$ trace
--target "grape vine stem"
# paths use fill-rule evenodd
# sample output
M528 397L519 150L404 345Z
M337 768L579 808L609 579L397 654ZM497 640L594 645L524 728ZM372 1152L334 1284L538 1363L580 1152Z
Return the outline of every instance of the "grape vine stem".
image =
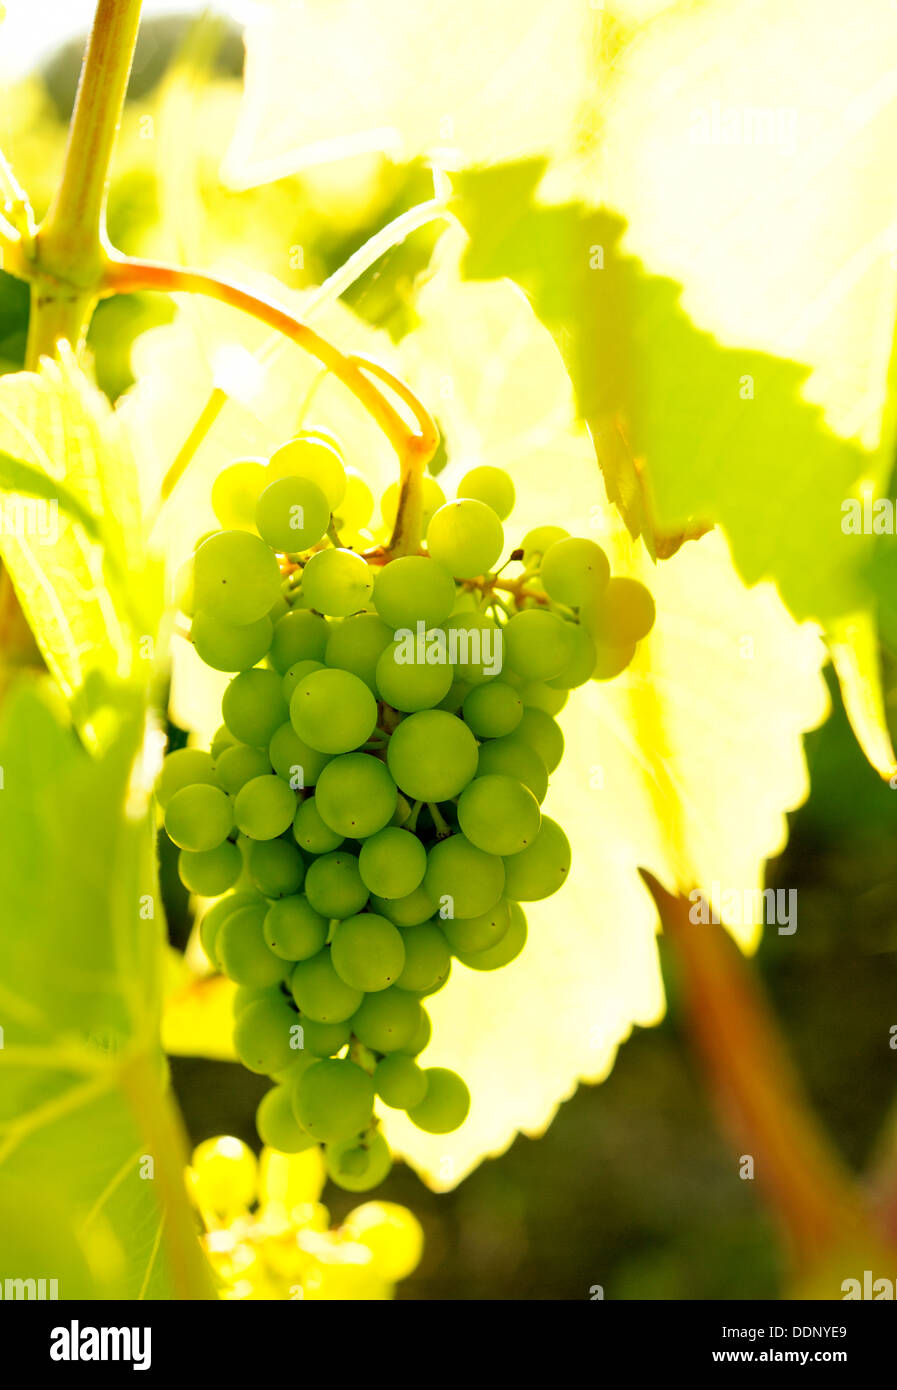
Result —
M438 430L425 408L407 386L381 365L358 356L347 356L315 330L273 300L209 272L111 254L101 284L102 295L148 291L201 294L249 314L315 357L352 393L384 433L397 454L400 465L399 500L396 522L389 550L391 557L415 552L420 546L422 523L421 478L438 445ZM409 428L396 408L370 378L374 377L387 386L413 416L417 429ZM163 495L168 495L178 480L171 469L163 487Z

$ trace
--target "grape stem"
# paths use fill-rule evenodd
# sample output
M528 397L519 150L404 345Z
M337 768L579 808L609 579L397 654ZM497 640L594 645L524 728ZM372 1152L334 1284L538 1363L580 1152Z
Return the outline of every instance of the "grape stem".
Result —
M375 1054L352 1033L349 1044L349 1058L369 1075L373 1075L377 1061Z
M442 815L437 804L433 803L427 802L427 806L437 831L437 838L440 839L446 838L452 834L451 828Z
M438 431L427 411L410 389L380 365L357 356L346 356L328 340L270 298L208 272L122 256L117 251L109 255L100 287L100 295L146 291L200 294L243 311L277 331L316 358L344 384L377 423L396 452L400 465L400 495L396 526L389 549L391 555L409 553L409 547L419 548L422 513L420 479L438 444ZM370 378L376 377L391 389L414 418L418 430L409 428L399 412ZM172 467L163 485L163 497L168 496L181 475Z

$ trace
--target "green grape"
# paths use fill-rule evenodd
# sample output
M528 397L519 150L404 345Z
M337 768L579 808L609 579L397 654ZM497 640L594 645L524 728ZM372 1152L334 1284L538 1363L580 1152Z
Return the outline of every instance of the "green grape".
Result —
M527 934L527 923L525 915L517 902L510 902L509 925L502 937L489 948L469 953L456 952L458 958L465 967L480 971L489 971L503 967L510 963L520 954L526 944Z
M348 918L361 911L368 899L368 890L361 878L357 858L343 849L316 858L309 868L306 880L306 894L311 905L328 920L336 918Z
M290 895L274 903L268 908L263 921L263 935L270 950L281 959L296 962L312 958L324 947L328 932L328 920L315 910L304 895Z
M454 669L449 663L430 663L421 659L411 638L393 643L382 652L376 668L376 687L380 698L395 709L405 712L413 712L432 708L442 701L453 683Z
M303 1048L314 1057L322 1058L334 1056L349 1042L351 1035L351 1027L348 1020L335 1023L320 1023L302 1016L301 1021L303 1032Z
M221 1136L203 1141L194 1149L191 1162L192 1186L198 1204L203 1208L215 1211L225 1217L232 1218L248 1207L256 1197L257 1165L255 1157L246 1144L233 1136Z
M274 628L279 621L291 611L290 606L282 592L268 611L267 615Z
M429 894L444 907L448 906L447 917L457 918L476 917L494 907L502 894L505 880L505 869L502 859L477 848L462 834L437 842L429 852L425 886Z
M220 965L216 951L216 937L223 923L230 914L242 907L260 903L260 896L254 892L238 892L222 898L202 916L199 929L200 942L210 963L217 969Z
M421 480L422 527L425 532L432 515L446 503L445 493L435 479L426 474ZM380 506L384 526L393 527L397 517L399 490L398 484L392 483L382 494Z
M373 1108L374 1090L372 1079L349 1059L336 1060L328 1059L317 1062L302 1074L293 1097L294 1113L300 1125L319 1142L339 1143L358 1135L369 1126Z
M263 1144L282 1153L298 1153L314 1146L316 1141L302 1129L295 1118L292 1103L292 1087L280 1084L273 1087L264 1095L256 1111L256 1129Z
M446 503L434 514L427 527L426 536L429 555L457 578L470 578L489 572L502 551L504 540L501 522L491 507L474 500L463 500Z
M257 747L266 747L275 731L287 719L287 706L280 689L280 677L272 670L252 669L236 675L227 686L222 699L222 713L225 723L235 740Z
M556 769L562 759L564 748L563 732L553 718L542 710L534 708L527 708L515 733L515 738L525 743L535 751L544 763L549 774Z
M414 1033L408 1042L394 1050L404 1056L417 1057L423 1052L430 1042L432 1031L432 1024L429 1016L424 1009L420 1008L419 1019Z
M396 925L404 928L422 923L431 918L436 911L437 905L422 883L408 895L393 899L386 899L376 895L371 897L371 905L378 914L386 917Z
M256 501L267 480L263 460L247 459L228 466L217 475L211 487L211 504L216 516L222 527L253 531Z
M270 765L267 755L262 749L245 744L237 743L225 748L215 762L215 772L220 785L229 795L234 796L252 778L270 774Z
M379 572L373 589L373 601L379 615L393 628L414 628L419 621L427 627L433 627L443 622L453 610L456 595L454 579L449 571L431 558L420 556L406 556L395 559L383 566Z
M539 830L541 819L539 804L529 788L517 780L506 776L492 774L478 777L466 787L458 802L458 822L463 833L473 845L491 855L511 856L521 851L533 841Z
M395 1283L407 1278L419 1264L423 1250L423 1231L417 1218L406 1208L395 1203L371 1201L355 1208L345 1219L343 1230L351 1241L366 1246L371 1252L375 1269L381 1277Z
M331 625L324 659L329 667L342 669L350 672L362 680L376 696L377 691L375 673L380 654L393 640L393 631L377 614L361 613Z
M424 847L414 834L391 825L366 839L360 851L358 865L362 880L370 892L389 898L400 898L412 893L421 884L426 869L427 857Z
M323 662L331 628L324 618L306 610L290 610L275 624L269 653L271 666L282 675L296 662L309 659Z
M268 947L263 934L263 925L267 907L263 904L240 907L228 915L220 927L215 942L215 948L223 970L238 984L261 986L275 985L284 977L285 965Z
M589 594L599 593L606 588L610 575L610 565L604 550L593 541L585 538L566 537L551 544L543 555L540 568L540 578L545 591L557 602L576 609Z
M629 666L635 654L636 644L632 643L623 647L610 647L597 642L595 646L596 660L591 679L598 680L604 680L613 679Z
M176 574L174 586L174 597L178 611L189 617L193 617L195 608L194 568L192 557L180 566Z
M465 696L462 706L464 720L478 738L494 738L510 734L521 721L524 706L521 696L514 688L499 679L485 684L476 686Z
M460 958L469 954L487 950L497 944L507 933L510 923L509 901L502 897L492 909L474 918L447 920L441 924L443 932L453 953Z
M475 499L489 506L498 516L501 521L506 520L513 510L515 502L515 489L511 477L504 471L492 466L482 465L466 473L457 488L457 497Z
M594 670L597 655L595 643L582 625L568 622L567 626L572 639L572 647L570 659L558 675L550 680L548 687L564 692L585 684L591 677Z
M352 1031L364 1045L379 1053L390 1053L407 1047L417 1035L421 1027L421 1007L415 995L394 986L381 991L365 995L363 1002L352 1018Z
M293 824L293 835L300 849L314 855L322 855L336 849L343 843L344 837L330 829L319 815L314 797L309 797L298 806Z
M514 615L504 629L504 647L507 661L511 668L528 681L545 680L558 675L569 661L573 652L573 641L570 626L555 614L544 610L532 609Z
M295 845L283 839L270 839L256 842L250 845L247 858L247 871L253 885L269 899L279 899L297 893L302 885L305 874L305 866L301 855Z
M390 825L396 827L403 827L411 814L411 805L403 795L399 794L397 798L396 810L391 820Z
M501 775L514 778L527 786L539 802L543 801L548 789L548 772L542 760L532 748L512 735L480 744L476 776Z
M357 677L346 671L326 668L306 676L295 689L290 701L290 721L300 739L322 752L333 754L347 753L363 744L370 736L377 724L377 703L367 686Z
M564 886L571 862L571 848L563 829L551 818L543 817L539 833L526 849L505 861L507 895L515 900L530 901L539 900L550 896Z
M176 792L195 784L219 785L214 760L211 754L203 750L192 748L182 748L168 754L165 758L155 783L155 796L163 811Z
M520 547L523 551L523 558L525 566L530 567L543 556L552 545L563 539L567 539L570 533L558 526L547 525L535 528L526 533Z
M284 699L289 704L296 688L306 677L314 672L326 669L323 662L306 658L293 663L282 675L281 688Z
M494 678L501 673L505 662L505 645L504 632L490 615L480 612L465 612L451 616L441 627L447 636L449 655L454 657L455 678L474 686Z
M252 778L238 793L234 801L234 814L238 828L244 834L255 840L273 840L291 827L296 805L295 795L285 781L273 774Z
M223 723L216 731L212 739L210 746L210 754L213 760L217 759L225 748L233 745L236 741L233 736Z
M419 1104L426 1094L427 1082L424 1072L411 1058L398 1053L392 1053L382 1058L375 1068L373 1079L376 1093L389 1108L406 1110Z
M568 698L568 690L564 688L558 688L544 682L530 682L524 684L520 692L521 699L524 707L541 709L551 716L557 715L566 705Z
M389 771L381 761L365 753L352 753L333 758L320 774L316 791L316 804L320 816L331 829L348 838L361 839L377 832L389 823L396 809L397 790Z
M213 850L225 840L233 828L234 816L230 799L220 788L201 783L184 786L171 796L165 809L164 824L169 838L181 849L196 851Z
M427 1081L427 1089L423 1100L408 1111L409 1118L420 1129L433 1134L445 1134L458 1129L468 1116L471 1100L470 1093L463 1079L455 1072L445 1068L433 1067L423 1071Z
M360 1145L351 1140L341 1144L327 1144L325 1152L325 1160L328 1174L332 1181L346 1190L353 1192L368 1191L377 1186L387 1177L392 1167L392 1158L386 1140L377 1132Z
M355 469L347 468L345 472L346 480L346 491L334 520L338 530L344 530L356 534L368 524L373 513L374 503L374 496L365 480Z
M273 1001L279 1000L283 1001L285 997L279 982L277 985L259 986L240 985L234 992L232 1005L234 1019L250 1004L262 999Z
M206 610L213 616L229 623L244 624L252 623L264 617L280 595L281 575L275 556L262 539L246 531L231 530L215 533L202 543L194 556L194 580L195 606L198 611Z
M270 1074L288 1067L293 1055L292 1040L299 1035L292 1031L298 1024L297 1015L284 995L278 998L262 998L248 1004L235 1019L233 1038L235 1051L245 1066L255 1073Z
M292 1089L298 1084L299 1078L319 1059L304 1049L300 1048L294 1052L293 1059L286 1068L271 1074L271 1079L280 1084L285 1084ZM302 1020L299 1024L300 1029L307 1020Z
M398 979L404 966L405 952L402 935L392 923L376 914L365 913L349 917L337 925L331 941L331 959L335 970L346 983L354 988L371 993L384 990Z
M317 484L306 478L290 476L277 479L268 485L258 498L255 514L256 527L263 540L276 552L289 554L306 550L322 539L330 523L330 506L322 490Z
M225 672L238 672L252 668L264 658L269 648L273 631L272 623L266 614L251 624L239 625L225 622L205 611L198 611L193 620L191 630L191 638L198 656L210 668Z
M314 553L303 568L302 592L312 608L329 616L347 616L363 608L370 598L373 587L373 574L365 560L354 552L343 549L325 549Z
M266 470L268 482L287 477L305 478L316 484L324 495L330 511L337 511L346 491L346 475L341 457L333 442L321 432L305 431L283 445L272 454Z
M426 922L406 929L401 933L405 951L405 962L401 973L396 981L397 987L418 994L428 994L438 989L447 981L451 966L450 950L445 935L434 922Z
M472 733L462 721L444 711L428 710L410 715L396 727L390 738L387 753L387 764L394 780L405 794L412 799L436 803L451 799L459 793L475 774L477 765L477 743Z
M286 722L275 731L268 746L268 757L277 775L287 781L293 791L302 790L314 785L332 756L309 747L296 733L291 723Z
M603 593L596 598L590 595L588 603L583 604L582 621L593 637L602 644L617 648L624 648L643 639L654 625L656 614L655 603L649 590L637 580L626 577L614 577L608 583Z
M182 849L178 858L178 871L181 881L190 892L205 897L215 897L225 892L236 883L242 870L242 862L240 852L232 842L227 840L211 850L197 852Z
M463 702L471 690L471 685L466 682L454 679L447 694L436 708L447 711L456 715L462 708Z
M338 1023L354 1015L362 1001L363 993L345 983L333 968L329 949L323 949L315 956L299 962L294 968L290 976L290 986L295 1001L302 1013L314 1021L324 1023Z

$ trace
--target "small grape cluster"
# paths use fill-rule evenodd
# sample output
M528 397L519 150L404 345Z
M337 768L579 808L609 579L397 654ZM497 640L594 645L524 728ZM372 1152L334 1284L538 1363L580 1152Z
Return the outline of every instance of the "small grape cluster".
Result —
M564 885L572 861L567 836L540 808L565 746L556 717L575 686L622 671L654 621L654 601L640 582L611 575L606 554L596 543L548 525L530 531L498 571L515 496L511 477L494 467L477 467L462 480L456 500L446 501L435 478L417 480L426 545L401 554L365 528L374 501L362 478L346 470L334 440L308 431L264 459L236 462L216 479L211 501L223 528L201 539L180 581L182 611L192 619L191 640L205 664L233 675L222 699L223 725L208 750L184 748L167 756L156 785L166 831L179 850L179 876L193 894L221 898L203 916L199 933L210 962L236 982L234 1048L246 1066L275 1080L256 1116L262 1142L288 1154L322 1142L331 1179L351 1191L368 1190L388 1173L392 1159L374 1114L375 1097L429 1133L449 1133L464 1122L471 1102L466 1084L453 1070L418 1065L431 1028L421 1001L445 985L454 958L470 969L491 971L512 962L524 947L528 925L520 902L544 899ZM409 504L407 489L383 497L384 525Z
M329 1212L320 1199L327 1175L318 1148L289 1156L264 1147L259 1158L237 1137L224 1135L205 1140L194 1149L187 1175L189 1192L204 1224L202 1243L220 1285L222 1300L380 1300L392 1298L396 1283L408 1277L419 1263L423 1249L423 1230L412 1213L399 1204L369 1201L349 1212L339 1227L331 1229Z

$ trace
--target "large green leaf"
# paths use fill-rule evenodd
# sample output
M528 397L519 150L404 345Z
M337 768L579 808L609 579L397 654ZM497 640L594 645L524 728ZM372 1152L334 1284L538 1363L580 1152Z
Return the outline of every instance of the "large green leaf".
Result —
M47 687L18 686L5 702L0 738L3 789L0 795L0 944L0 1188L21 1194L14 1226L0 1235L0 1243L37 1263L12 1272L29 1277L55 1274L57 1266L38 1262L56 1251L40 1219L46 1194L53 1194L53 1223L67 1260L60 1275L60 1298L89 1297L205 1297L209 1290L181 1180L184 1159L169 1098L158 1038L164 929L157 891L148 801L138 756L142 729L141 711L122 694L122 732L100 758L86 754Z
M872 454L828 429L821 409L802 398L809 369L766 353L724 345L693 323L680 304L681 287L650 272L622 247L624 221L613 213L573 204L546 206L537 199L545 164L533 161L458 174L456 210L471 238L464 260L465 274L476 279L512 278L525 289L538 315L554 334L576 388L579 412L589 427L608 490L635 536L643 536L651 552L664 557L717 522L725 528L739 572L748 584L772 578L795 618L818 620L843 659L838 665L854 727L880 772L890 772L895 758L883 729L874 645L862 639L861 616L871 614L875 596L867 575L873 537L842 533L842 500L858 492L862 479L886 480L890 462L882 449Z
M161 571L147 556L136 474L126 434L102 395L68 357L58 364L44 359L39 373L17 373L0 378L0 552L44 659L67 697L80 696L76 711L89 737L95 737L93 681L125 680L146 684L153 669L154 645L161 608ZM41 505L25 502L38 497Z

